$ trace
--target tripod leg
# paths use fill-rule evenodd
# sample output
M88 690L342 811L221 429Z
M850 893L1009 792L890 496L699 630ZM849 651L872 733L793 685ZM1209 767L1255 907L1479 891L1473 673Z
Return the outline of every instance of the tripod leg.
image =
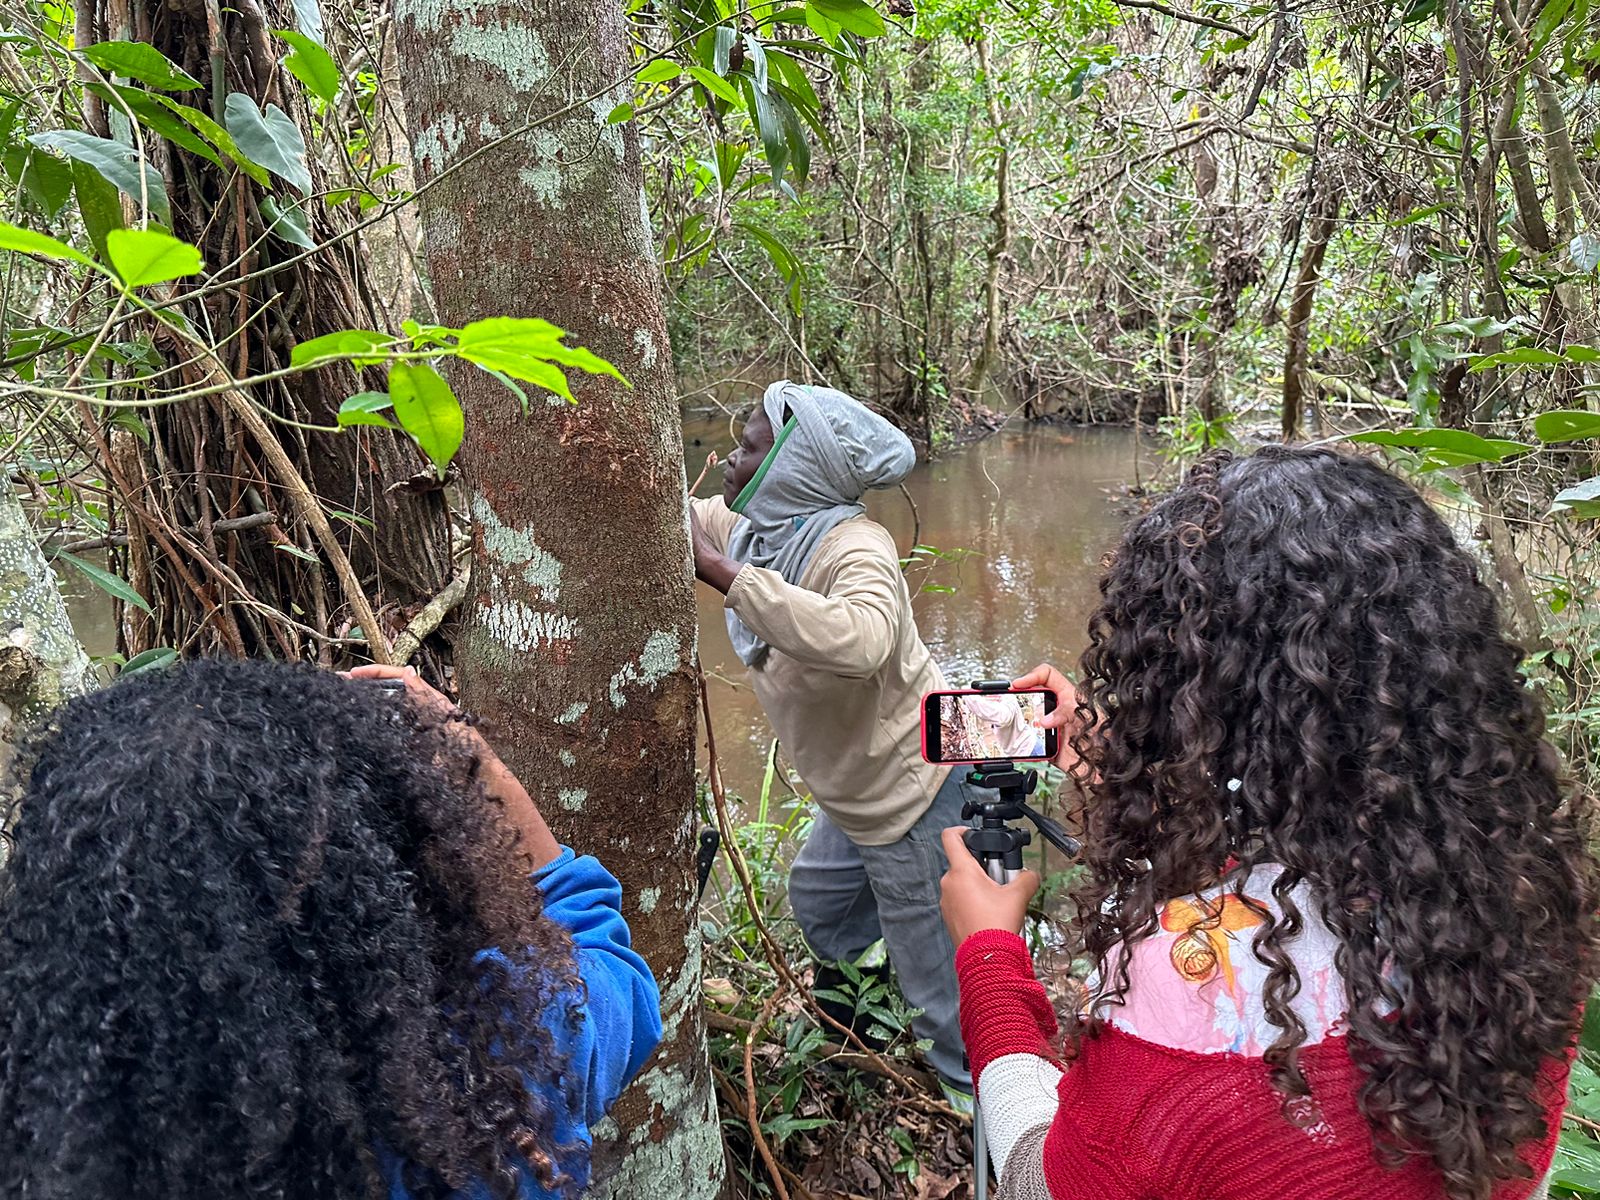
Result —
M974 1190L975 1200L987 1200L989 1180L989 1159L986 1135L981 1107L975 1096L973 1114L973 1131L975 1186Z

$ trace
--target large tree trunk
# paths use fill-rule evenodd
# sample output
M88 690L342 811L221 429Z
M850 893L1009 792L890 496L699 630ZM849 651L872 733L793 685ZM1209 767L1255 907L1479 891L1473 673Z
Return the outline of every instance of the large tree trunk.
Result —
M32 528L10 483L0 476L0 801L6 800L9 791L8 770L17 735L25 725L74 696L84 694L96 685L92 665L74 633L53 573L37 545Z
M237 390L184 405L153 408L142 415L152 437L135 441L82 409L82 421L124 504L130 581L153 605L155 620L134 617L123 630L130 655L161 643L191 651L318 660L329 665L365 648L381 658L386 639L450 579L448 525L442 493L398 488L426 467L413 445L387 431L364 428L329 434L258 419ZM171 201L174 235L199 245L208 264L234 264L235 286L183 304L184 315L222 348L213 362L196 356L194 347L151 325L158 346L180 382L214 384L287 366L294 344L338 329L386 327L361 285L362 253L347 242L273 271L303 252L270 233L262 211L269 189L177 146L165 145L158 157ZM238 6L170 5L161 0L84 0L92 26L150 43L206 85L206 99L195 102L220 111L229 92L247 93L262 109L276 103L298 121L310 144L312 123L298 82L276 60L287 48L266 31L297 26L291 0L255 0ZM340 364L254 388L252 400L264 410L302 424L332 426L341 402L356 391L383 387L382 376ZM320 244L347 230L354 205L337 210L309 198L302 204L310 236ZM234 522L271 513L279 519L239 532ZM275 202L289 208L295 194L274 180ZM313 152L308 165L320 191L326 182Z
M399 0L397 26L416 167L423 185L460 166L423 194L424 251L440 319L453 325L496 314L550 319L617 366L633 384L573 374L575 404L536 398L527 414L499 382L469 367L454 374L468 419L461 459L475 521L473 585L456 657L464 705L479 714L514 769L534 789L559 837L601 857L622 880L629 926L662 985L666 1043L618 1107L596 1150L596 1195L710 1197L719 1187L724 1165L700 1014L700 953L693 868L696 614L688 552L685 477L659 269L648 228L636 131L605 119L628 91L622 80L630 55L620 0L579 7L557 0L488 8L461 0ZM533 130L466 161L489 142L537 121Z

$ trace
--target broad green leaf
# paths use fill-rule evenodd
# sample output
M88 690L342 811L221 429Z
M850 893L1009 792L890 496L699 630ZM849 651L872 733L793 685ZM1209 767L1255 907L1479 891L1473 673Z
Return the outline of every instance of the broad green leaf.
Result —
M745 86L747 107L757 126L774 183L780 184L788 161L788 148L781 116L772 102L772 98L757 89L747 80Z
M330 55L318 42L305 34L287 30L275 30L274 34L292 47L292 52L283 59L283 66L309 90L329 105L334 103L340 87L339 69Z
M1349 440L1353 442L1398 447L1417 450L1422 453L1425 467L1431 469L1456 467L1470 464L1501 461L1532 449L1530 445L1514 441L1484 438L1466 431L1451 429L1410 429L1399 431L1378 431L1353 436Z
M799 106L815 110L819 107L820 101L811 82L803 68L788 54L768 46L767 55L769 66L782 82L792 91Z
M382 411L391 408L392 402L388 392L370 391L353 395L343 402L337 415L338 424L342 427L361 425L374 425L386 428L397 428L392 422L382 415Z
M746 57L751 66L753 78L758 91L765 93L769 91L769 69L765 50L760 41L754 34L746 32L741 36L746 50Z
M3 162L6 175L28 196L48 220L54 220L72 198L73 177L70 162L31 146L18 144L9 146L4 153Z
M308 231L305 212L300 206L291 204L286 207L280 206L272 196L262 197L260 205L263 216L267 219L269 231L284 241L308 250L316 250L317 244Z
M731 61L731 51L737 36L736 31L732 25L724 24L716 27L713 35L714 43L712 67L717 75L725 77L729 72Z
M86 84L86 90L100 98L113 110L126 107L147 128L171 142L220 166L223 161L214 148L195 133L181 120L166 108L162 102L168 99L139 88L123 86L108 87L98 83Z
M1554 410L1540 414L1536 419L1534 427L1536 437L1544 443L1558 443L1600 437L1600 413L1577 410Z
M108 232L106 252L109 261L128 289L160 283L199 273L204 268L199 248L157 230L118 229Z
M691 77L709 93L731 104L739 104L739 95L735 88L724 79L703 67L691 66L686 69Z
M613 108L606 118L606 124L613 125L624 123L633 117L635 110L631 103L622 103Z
M88 164L73 160L71 166L77 207L92 245L103 258L106 253L106 238L109 231L123 227L123 211L119 192L116 186Z
M149 603L126 581L96 565L68 552L60 551L54 556L58 560L67 562L78 570L96 586L123 602L132 604L146 612L152 612Z
M669 60L661 59L650 63L640 71L636 77L637 82L643 84L652 84L666 82L677 78L682 72L682 67L677 63Z
M1557 493L1550 512L1569 512L1578 517L1589 519L1600 518L1600 476L1596 476ZM1596 1033L1594 1049L1600 1050L1600 1033ZM1585 1038L1589 1039L1591 1032L1586 1019ZM1595 1001L1595 1006L1600 1007L1600 1001Z
M0 221L0 248L50 258L69 260L91 266L93 261L80 251L54 238Z
M318 45L325 45L324 26L319 0L293 0L293 6L299 30Z
M501 371L514 378L530 382L570 399L570 392L560 371L555 371L559 384L552 377L550 363L577 368L592 374L605 374L627 384L625 377L610 363L587 349L564 344L565 332L546 321L526 318L495 317L471 323L460 331L456 352L461 357L487 369Z
M864 0L808 0L807 9L824 17L829 22L851 32L868 37L883 36L886 32L886 25L882 16Z
M1474 358L1469 369L1473 372L1478 372L1499 366L1545 366L1564 365L1569 361L1561 354L1534 347L1526 346Z
M358 365L371 365L385 360L387 351L395 341L389 334L367 330L342 330L298 343L291 352L291 365L298 368L333 359L351 358Z
M164 91L185 91L200 88L201 83L183 71L148 43L131 41L110 41L82 47L84 57L107 73L140 81Z
M170 210L162 176L142 161L133 147L78 130L59 130L33 135L27 140L35 145L60 151L68 157L91 167L139 205L147 198L151 215L164 224L170 224Z
M235 92L228 95L224 106L227 130L240 150L256 162L287 182L304 196L310 195L313 189L306 159L306 147L300 131L291 118L275 104L269 104L264 113L248 95Z
M787 147L792 170L798 183L803 186L808 178L811 159L811 152L805 129L794 107L781 89L775 89L769 100L777 111Z
M389 370L389 389L395 414L403 428L414 437L423 451L434 465L439 478L443 480L464 436L464 417L459 402L445 380L429 365L397 362Z
M155 647L142 652L126 663L118 673L119 678L140 672L159 670L176 661L179 657L177 651L169 647Z
M151 94L150 98L174 113L194 129L243 170L256 182L264 187L269 186L269 174L262 166L251 159L240 150L229 133L209 116L199 110L163 95Z

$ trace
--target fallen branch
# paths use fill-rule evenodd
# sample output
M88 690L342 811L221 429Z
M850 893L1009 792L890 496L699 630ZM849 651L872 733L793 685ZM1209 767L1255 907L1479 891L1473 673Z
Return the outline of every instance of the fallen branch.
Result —
M744 1040L743 1065L745 1084L746 1114L751 1135L771 1178L779 1200L789 1200L788 1192L774 1156L761 1128L753 1061L754 1047L758 1035L762 1033L777 1003L784 996L781 986L764 1001L757 1021L746 1034Z
M54 544L47 540L43 548L47 555L62 553L77 553L99 549L129 546L129 535L125 533L115 533L93 538L83 539ZM215 521L211 527L214 533L235 532L270 525L278 521L278 514L266 512ZM201 535L198 529L185 527L180 531L187 536L193 537Z
M450 612L464 601L469 589L471 568L465 563L444 589L424 606L392 643L391 649L393 665L404 665L418 651L423 641L435 631Z
M888 1078L871 1058L837 1042L828 1041L821 1044L817 1049L822 1060L837 1063ZM707 1004L705 1014L707 1026L714 1031L744 1038L755 1028L756 1023L731 1015ZM901 1067L901 1074L932 1092L939 1089L932 1076L914 1067ZM758 1039L774 1045L784 1045L782 1039L763 1026Z

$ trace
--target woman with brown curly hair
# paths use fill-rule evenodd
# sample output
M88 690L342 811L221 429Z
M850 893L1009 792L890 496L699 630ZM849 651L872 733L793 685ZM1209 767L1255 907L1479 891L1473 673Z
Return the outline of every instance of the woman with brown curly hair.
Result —
M1560 781L1539 710L1474 562L1416 491L1371 461L1325 450L1269 448L1246 458L1214 453L1125 535L1104 578L1076 690L1047 666L1017 684L1056 687L1065 702L1050 719L1067 733L1061 761L1084 789L1085 873L1073 892L1085 954L1094 967L1083 1015L1058 1053L1055 1020L1018 932L1037 878L994 885L949 832L944 907L958 949L962 1024L1004 1193L1044 1200L1518 1200L1540 1194L1552 1159L1582 1004L1595 977L1595 865L1585 845L1588 810Z
M527 1199L579 1192L588 1179L590 1128L655 1047L660 1031L658 991L619 914L620 887L597 861L558 846L526 791L446 700L408 671L370 666L349 679L303 667L205 660L128 679L59 711L36 745L0 883L0 1189L4 1200L157 1200L198 1196L409 1200L454 1195Z

